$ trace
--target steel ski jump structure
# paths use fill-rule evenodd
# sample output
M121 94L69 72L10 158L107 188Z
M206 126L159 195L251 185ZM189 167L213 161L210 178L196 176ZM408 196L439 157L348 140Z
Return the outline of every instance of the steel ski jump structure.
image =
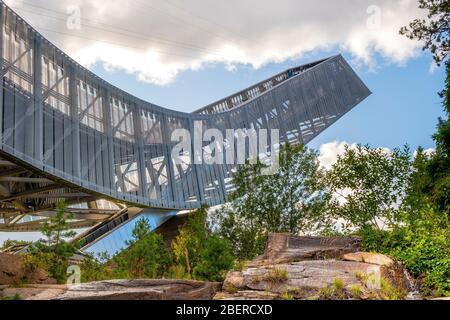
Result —
M192 131L195 122L201 122L204 128L216 128L225 133L225 129L280 129L280 143L307 143L370 95L370 91L340 55L291 69L190 114L170 110L141 100L113 86L81 66L52 44L2 2L0 2L0 54L2 58L0 104L0 231L31 231L39 228L40 223L53 214L56 203L65 199L75 217L71 223L74 228L94 227L102 234L117 227L129 218L123 216L127 206L154 208L161 210L187 210L197 208L204 204L212 206L223 203L230 189L234 165L177 164L170 158L174 143L169 139L175 129L183 128ZM98 199L107 199L120 205L115 207L101 205Z

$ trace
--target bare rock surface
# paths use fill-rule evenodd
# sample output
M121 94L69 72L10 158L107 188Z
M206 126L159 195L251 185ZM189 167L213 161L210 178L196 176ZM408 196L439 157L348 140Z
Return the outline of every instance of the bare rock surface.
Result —
M63 294L54 298L57 300L211 300L221 287L221 283L180 280L112 280L110 281L105 281L89 283L71 287Z
M360 262L378 265L381 266L390 267L394 266L395 263L393 259L384 255L380 254L363 252L358 252L356 253L351 253L343 255L342 260L347 261Z
M255 266L260 265L281 263L314 260L335 259L341 257L343 254L356 252L360 250L361 239L356 237L307 237L293 236L289 234L271 234L267 242L265 252L263 256L254 260L251 264Z
M381 279L392 286L391 290L406 292L409 288L409 283L405 271L402 266L390 258L383 255L360 252L360 239L352 237L331 238L313 237L299 237L286 234L274 234L269 237L264 255L247 264L241 271L230 272L225 279L222 292L216 295L215 299L241 300L246 299L284 299L288 298L303 299L319 298L321 292L328 288L341 287L337 289L343 292L358 292L358 298L368 295L371 287L381 286Z
M67 291L67 287L64 285L28 285L20 287L7 287L0 291L0 297L9 297L11 298L16 296L22 300L50 300L59 296L63 294Z
M26 270L23 264L22 256L2 253L0 253L0 285L16 285L24 283L39 284L56 284L56 280L49 277L48 273L41 269L38 269L31 273Z

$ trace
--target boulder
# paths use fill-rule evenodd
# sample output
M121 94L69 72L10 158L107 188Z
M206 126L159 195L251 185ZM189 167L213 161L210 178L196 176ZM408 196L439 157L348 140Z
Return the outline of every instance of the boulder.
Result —
M343 255L342 260L347 261L361 262L371 264L388 267L392 267L394 264L394 260L384 255L375 253L359 252L355 253L350 253Z
M55 298L55 300L211 300L221 287L221 283L180 280L112 280L110 281L105 281L88 283L70 287L65 293Z

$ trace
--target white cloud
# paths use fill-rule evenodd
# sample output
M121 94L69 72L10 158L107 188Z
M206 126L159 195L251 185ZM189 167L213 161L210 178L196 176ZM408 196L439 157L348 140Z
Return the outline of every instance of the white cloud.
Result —
M430 157L434 155L436 151L436 149L432 148L427 149L423 150L423 152L426 156ZM414 157L414 159L417 155L418 151L416 150L413 155Z
M84 65L91 66L95 63L101 63L111 70L122 70L134 75L140 80L162 85L173 82L179 73L188 70L196 70L210 63L222 63L230 70L234 70L238 64L246 64L258 68L270 62L281 62L291 58L302 56L319 49L334 51L344 50L350 53L355 61L373 68L377 62L374 57L377 53L390 62L401 64L417 54L420 45L399 35L398 30L412 19L424 14L417 8L417 0L360 0L330 1L282 0L275 3L270 0L232 0L224 1L190 0L189 4L181 0L131 0L126 2L117 0L102 1L94 0L11 0L7 2L40 31ZM80 31L66 29L67 9L75 5L81 7L82 27Z
M320 152L319 158L318 158L322 167L327 170L330 170L337 161L338 160L338 156L342 156L345 152L346 146L348 146L351 148L356 148L358 144L350 144L344 141L340 142L339 141L335 141L325 144L321 145L319 152Z

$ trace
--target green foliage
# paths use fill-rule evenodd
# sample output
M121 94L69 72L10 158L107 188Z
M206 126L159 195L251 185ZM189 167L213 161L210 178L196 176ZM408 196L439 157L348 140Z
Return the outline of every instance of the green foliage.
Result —
M436 155L426 155L422 149L418 151L414 161L410 160L409 152L407 148L389 153L379 150L360 146L352 151L348 147L344 155L340 157L326 178L332 191L338 193L343 190L347 190L346 194L342 196L346 201L333 203L335 216L349 222L350 230L357 230L363 238L363 249L367 251L380 252L394 257L401 261L414 276L423 278L423 289L425 293L439 295L450 295L449 281L450 231L447 212L436 200L436 191L449 197L448 191L436 184L435 178L430 172L430 168L436 160ZM384 294L383 297L387 299L396 295Z
M31 271L40 268L48 271L50 275L60 283L65 283L67 275L66 273L69 265L69 260L76 252L79 244L68 241L76 235L75 231L71 231L67 220L72 218L71 214L66 214L66 203L60 202L57 206L55 215L42 225L41 232L46 238L42 239L30 246L29 250L29 254L24 263L26 268Z
M104 254L96 258L88 256L81 265L82 277L82 282L87 282L111 279L123 279L127 278L134 279L150 278L157 279L163 277L175 279L194 279L210 281L222 281L227 271L233 268L235 262L228 241L210 234L206 228L207 209L204 208L193 213L189 218L187 224L180 229L180 233L173 245L173 253L166 246L161 235L151 232L149 221L145 219L139 220L132 232L133 239L127 243L128 247L111 258Z
M186 271L185 267L182 265L175 264L171 266L170 267L168 273L168 278L173 279L184 279L188 280L192 278L191 277Z
M422 19L417 19L410 23L409 27L405 27L400 30L400 33L405 35L411 39L416 39L424 43L423 49L431 51L435 60L438 64L445 60L450 51L450 36L449 32L450 14L450 3L446 0L419 0L419 8L421 9L428 10L428 20Z
M347 292L344 287L345 287L345 283L340 279L334 279L332 285L327 287L322 288L319 292L319 299L322 300L343 300L347 298Z
M112 278L112 271L107 265L108 260L109 262L109 257L105 252L97 257L89 256L85 258L80 266L81 272L81 282L85 283L90 282L100 281L110 279Z
M282 300L287 301L292 301L296 299L288 292L290 291L285 291L282 296Z
M335 278L333 281L333 288L336 290L343 290L345 286L345 284L343 280L338 278Z
M170 252L166 247L163 239L161 235L151 232L149 220L144 218L138 221L132 233L134 238L126 244L130 246L121 252L112 259L112 263L116 265L112 273L114 277L139 279L146 278L159 278L164 275L171 263L172 259Z
M353 299L361 299L362 297L363 291L361 286L359 285L352 285L350 288L350 293Z
M319 164L316 153L303 145L292 146L288 144L283 147L280 153L280 165L278 169L273 175L265 176L260 174L264 166L258 162L255 166L248 163L240 168L232 179L236 188L229 197L229 204L216 211L212 218L215 230L220 236L230 241L234 252L240 260L251 259L258 255L262 254L268 234L276 232L287 232L295 234L312 232L324 226L328 221L323 213L326 208L326 204L330 197L322 183L323 172L319 168Z
M193 270L193 274L196 279L212 281L223 281L227 272L233 268L234 262L234 258L231 252L230 246L227 240L214 236L209 236L204 245L200 250L199 255L199 261Z
M341 201L336 200L332 206L336 217L348 222L347 229L363 229L369 227L380 229L385 225L392 226L398 222L399 209L398 204L403 201L412 172L409 150L406 146L403 150L396 149L392 152L387 152L382 149L373 149L368 146L359 146L353 149L347 146L344 155L338 157L337 161L328 173L327 178L328 185L334 194L338 194Z
M395 300L395 301L399 300L403 300L407 296L407 292L405 290L399 289L396 287L389 281L383 277L381 279L381 286L380 291L376 292L377 296L376 300Z
M206 208L202 208L191 213L187 222L179 231L179 235L172 244L172 248L174 256L175 263L184 267L185 272L192 278L194 269L198 264L200 260L200 252L208 236L208 232L206 228L207 210Z
M233 268L235 259L228 241L216 235L211 235L207 228L207 209L203 208L191 213L186 225L179 229L179 235L173 243L172 246L175 262L177 266L174 270L186 277L202 280L217 281L222 281L227 271ZM183 273L180 271L182 266Z
M430 160L424 165L423 172L428 175L428 179L422 180L419 186L423 194L427 196L436 209L445 212L450 212L450 106L450 62L447 58L450 51L450 5L448 1L444 0L419 0L419 8L423 9L428 11L428 20L421 19L417 19L410 23L409 27L405 27L401 29L400 33L405 35L411 39L421 40L424 44L424 50L430 50L437 64L445 61L446 71L446 76L445 87L441 94L443 107L448 119L439 119L437 131L433 138L436 142L436 152Z
M447 212L450 212L450 61L447 61L446 66L446 78L445 87L441 95L443 99L443 107L448 117L447 120L439 119L439 122L437 132L434 137L437 146L436 153L429 162L426 169L431 179L423 187L424 192L428 192L430 194L431 200L437 209Z
M366 229L362 231L363 239L363 249L367 251L374 251L393 256L403 263L408 270L416 277L423 277L423 283L422 289L425 294L444 296L450 295L450 225L447 215L436 212L431 208L422 209L419 216L413 216L403 215L403 222L390 231L383 231L371 229Z

